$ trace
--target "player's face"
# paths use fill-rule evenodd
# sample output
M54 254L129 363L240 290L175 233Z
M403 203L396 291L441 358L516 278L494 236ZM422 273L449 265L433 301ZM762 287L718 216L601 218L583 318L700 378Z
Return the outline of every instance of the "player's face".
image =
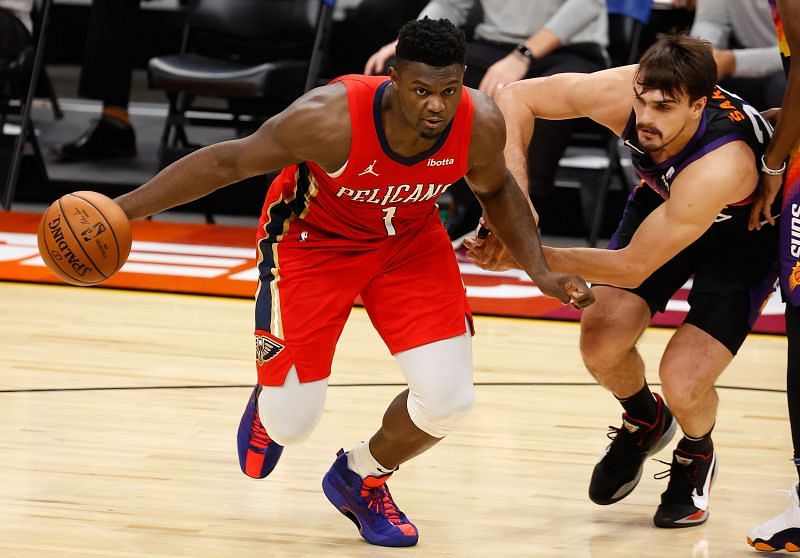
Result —
M458 64L442 67L431 66L420 62L407 62L401 70L391 68L390 74L398 99L399 108L406 122L424 139L434 139L442 134L454 116L462 95L464 67Z
M645 91L638 85L634 83L634 109L636 117L637 138L643 150L651 153L660 151L669 145L685 131L692 122L699 119L705 104L705 97L693 102L685 94L673 95L657 90L649 90Z

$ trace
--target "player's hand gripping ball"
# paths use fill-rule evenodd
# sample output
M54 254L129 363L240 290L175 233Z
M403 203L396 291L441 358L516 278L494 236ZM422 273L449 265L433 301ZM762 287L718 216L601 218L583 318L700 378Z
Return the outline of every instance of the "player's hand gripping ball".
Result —
M99 193L88 191L80 191L65 195L51 204L42 216L38 231L38 246L40 254L50 271L65 282L81 286L94 285L107 279L122 267L129 256L132 242L130 222L122 209L111 199Z

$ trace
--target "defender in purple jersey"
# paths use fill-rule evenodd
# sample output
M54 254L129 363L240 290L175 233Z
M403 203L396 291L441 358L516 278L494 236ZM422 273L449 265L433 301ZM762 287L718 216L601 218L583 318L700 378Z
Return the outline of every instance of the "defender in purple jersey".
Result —
M766 226L757 231L748 231L749 214L759 178L758 163L770 138L771 127L757 111L735 95L715 86L716 69L710 44L686 37L671 36L660 39L644 54L639 64L585 75L568 74L520 82L507 88L498 101L509 125L506 159L517 179L524 178L526 146L534 130L534 118L590 117L618 134L630 150L634 166L643 182L631 195L621 221L608 249L546 248L545 254L552 268L580 273L595 283L596 305L584 312L581 324L581 353L592 375L619 400L624 410L621 427L611 427L610 442L593 471L589 489L590 500L605 506L625 498L640 481L644 460L667 445L679 424L684 434L673 453L668 482L653 520L657 526L671 528L697 525L707 521L710 489L718 464L711 438L718 402L713 384L742 344L769 293L774 289L777 242L776 226ZM664 351L659 370L664 399L650 392L636 343L655 312L664 310L669 299L691 276L694 280L689 297L690 311ZM492 235L485 239L470 241L474 261L495 270L515 265Z

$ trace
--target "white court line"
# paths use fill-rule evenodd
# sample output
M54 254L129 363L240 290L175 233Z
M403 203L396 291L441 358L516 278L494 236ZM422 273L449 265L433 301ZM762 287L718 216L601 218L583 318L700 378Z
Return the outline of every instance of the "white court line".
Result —
M60 99L59 102L63 111L68 112L99 114L102 107L101 103L66 99ZM167 105L151 103L152 104L139 104L129 105L128 113L133 116L167 117L168 111ZM225 120L232 121L234 117L230 114L223 111L217 112L203 112L190 110L186 112L186 116L192 118L205 118L217 120ZM242 115L239 120L246 121L256 120L246 115Z

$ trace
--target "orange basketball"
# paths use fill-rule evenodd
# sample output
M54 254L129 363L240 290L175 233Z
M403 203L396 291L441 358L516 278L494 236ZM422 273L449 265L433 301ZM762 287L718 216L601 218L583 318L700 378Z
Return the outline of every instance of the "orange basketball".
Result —
M130 223L122 209L108 197L92 191L80 191L65 195L53 202L43 214L38 231L38 245L40 254L50 271L67 283L82 286L97 284L107 279L122 267L129 255L132 241Z

